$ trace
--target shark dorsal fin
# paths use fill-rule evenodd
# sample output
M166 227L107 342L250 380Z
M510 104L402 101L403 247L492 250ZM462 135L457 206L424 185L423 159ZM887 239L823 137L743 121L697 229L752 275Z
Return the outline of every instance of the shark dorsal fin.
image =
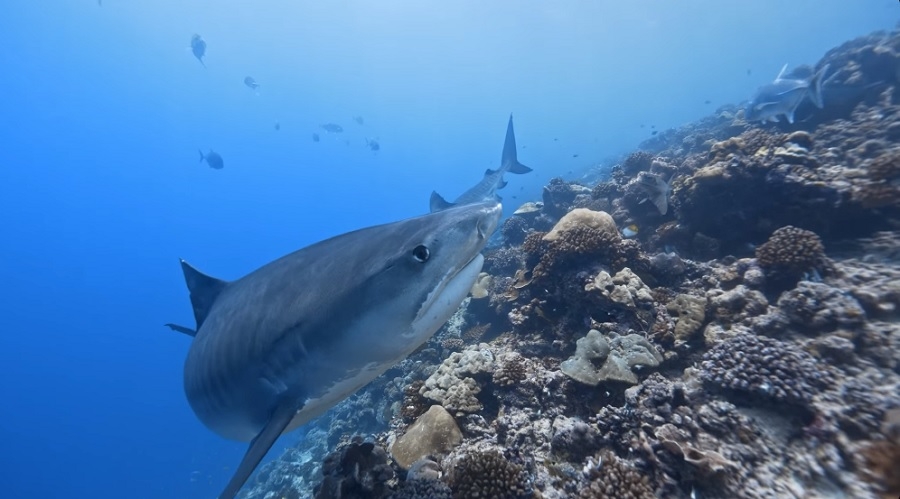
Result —
M775 81L781 80L787 69L788 65L786 62L782 68L778 75L775 79Z
M430 198L430 212L433 213L439 211L445 210L455 205L447 201L439 194L435 191L433 191Z
M532 169L518 162L517 157L517 149L513 123L512 114L510 114L504 145L501 157L501 169L505 167L509 172L517 174L523 174L532 171Z
M180 260L186 283L190 293L190 297L196 322L196 327L198 331L207 316L213 304L223 289L227 286L228 282L217 279L202 273L194 268L185 261Z

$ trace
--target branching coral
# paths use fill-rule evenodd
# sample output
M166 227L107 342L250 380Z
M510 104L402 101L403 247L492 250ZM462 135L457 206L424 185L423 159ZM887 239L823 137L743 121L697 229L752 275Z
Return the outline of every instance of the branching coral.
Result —
M820 238L814 232L791 226L785 226L774 231L768 240L756 249L756 258L772 282L779 283L787 287L792 287L805 274L824 267L826 265L824 247Z
M451 479L451 485L454 499L488 498L505 499L524 499L534 497L529 476L522 466L510 462L497 451L486 451L467 454L456 463Z
M701 366L700 377L707 385L733 392L746 394L774 402L790 403L802 407L809 407L815 394L832 384L833 378L828 369L808 353L795 347L789 343L748 333L739 333L731 339L721 342L705 354Z
M649 475L608 451L603 451L596 460L591 459L585 467L585 474L590 482L587 488L581 490L578 497L582 499L654 499L656 496L650 484Z

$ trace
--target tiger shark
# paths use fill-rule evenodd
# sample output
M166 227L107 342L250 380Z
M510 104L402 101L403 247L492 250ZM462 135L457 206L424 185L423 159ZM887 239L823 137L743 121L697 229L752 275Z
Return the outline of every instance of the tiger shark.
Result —
M182 260L181 264L197 324L195 329L168 323L169 328L193 336L184 367L184 389L191 408L205 426L225 438L251 442L245 455L219 498L233 499L278 437L308 422L370 382L423 344L449 319L469 292L481 270L484 258L480 253L498 224L503 207L495 200L453 208L397 222L362 229L316 243L271 262L231 283L203 274Z
M508 185L503 179L504 173L509 172L517 174L524 174L532 171L532 169L518 162L517 155L517 149L513 125L512 115L510 115L507 128L500 166L497 170L487 169L481 181L463 193L451 203L446 200L434 190L430 198L430 211L434 212L446 209L453 206L490 200L501 201L496 191Z

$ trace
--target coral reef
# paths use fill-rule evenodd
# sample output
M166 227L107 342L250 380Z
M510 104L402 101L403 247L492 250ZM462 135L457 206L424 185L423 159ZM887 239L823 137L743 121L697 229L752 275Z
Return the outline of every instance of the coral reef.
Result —
M300 497L444 498L717 497L896 497L900 490L896 472L900 449L900 152L900 32L864 36L836 48L804 73L830 64L833 77L825 88L825 109L803 104L794 123L748 124L741 109L727 104L700 121L661 132L584 185L555 178L544 187L542 202L524 203L501 227L502 241L485 253L484 274L457 313L427 344L310 426L300 444L262 467L243 498ZM665 193L665 211L650 198Z

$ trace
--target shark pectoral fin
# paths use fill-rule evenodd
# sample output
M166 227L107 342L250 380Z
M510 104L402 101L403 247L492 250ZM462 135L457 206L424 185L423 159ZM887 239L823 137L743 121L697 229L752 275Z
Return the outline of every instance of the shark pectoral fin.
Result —
M167 323L163 325L168 327L174 331L182 333L192 337L196 336L196 331L192 329L182 326L171 323Z
M430 198L430 212L433 213L439 211L445 210L455 205L447 201L435 191L433 191Z
M192 305L198 330L206 318L212 305L218 296L228 283L225 281L217 279L202 273L191 266L184 260L180 260L186 283L189 290Z
M271 416L267 424L251 442L247 451L228 484L220 495L218 499L233 499L272 446L292 420L296 413L303 407L304 403L302 397L292 400L286 401L277 407Z
M500 189L505 188L508 184L508 182L504 180L500 180L502 181L499 183L497 188Z

